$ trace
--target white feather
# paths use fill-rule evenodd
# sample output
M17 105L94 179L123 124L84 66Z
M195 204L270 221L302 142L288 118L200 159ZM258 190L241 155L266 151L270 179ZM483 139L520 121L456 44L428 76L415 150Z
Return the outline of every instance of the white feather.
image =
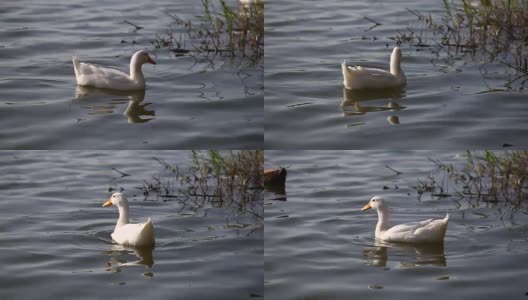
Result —
M447 228L449 219L449 214L446 214L446 217L442 219L430 219L423 221L406 223L391 227L388 222L389 214L389 210L387 202L380 197L373 197L369 202L362 210L366 210L372 208L376 209L378 216L378 222L376 226L375 236L379 239L390 242L430 243L439 243L443 242Z
M390 71L372 68L365 68L360 66L354 67L347 66L345 61L341 64L343 76L343 81L345 88L350 90L367 89L379 89L400 87L406 84L406 77L401 68L400 61L401 63L401 48L395 47L391 56Z
M145 81L141 67L145 63L156 64L145 51L138 51L132 56L130 64L130 75L118 70L81 62L75 57L72 58L77 84L83 86L89 86L93 87L126 91L135 90L141 90L145 89Z
M116 205L119 211L119 218L115 227L114 231L111 235L112 239L119 244L128 246L147 247L152 247L155 245L154 232L154 227L150 218L144 223L133 224L128 221L128 212L129 208L127 199L123 193L114 193L102 206Z

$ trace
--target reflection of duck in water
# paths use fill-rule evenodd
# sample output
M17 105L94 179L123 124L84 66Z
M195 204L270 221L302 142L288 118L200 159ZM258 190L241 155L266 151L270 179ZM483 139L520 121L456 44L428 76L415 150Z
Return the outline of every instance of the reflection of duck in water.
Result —
M345 88L343 90L343 100L340 105L340 107L344 117L348 116L363 115L367 114L369 112L392 111L398 111L406 107L400 105L396 100L405 96L405 90L400 88L392 89L364 90L349 90ZM362 103L373 100L385 99L389 98L389 102L387 106L365 106L360 103ZM399 124L399 118L396 116L389 116L388 120L392 125Z
M146 107L152 103L142 103L145 96L145 90L135 91L119 91L77 86L75 95L76 99L86 99L81 102L81 107L87 110L89 114L95 115L104 114L109 114L113 113L118 104L129 103L123 114L127 117L129 123L144 123L154 119L155 113L153 110L147 110ZM96 102L103 100L104 104L102 104ZM144 118L144 116L152 116L150 117ZM114 97L109 98L109 96L118 96Z
M155 113L153 110L148 110L144 108L152 103L142 103L143 98L141 98L138 101L136 97L135 99L130 99L127 107L123 114L127 117L129 123L145 123L153 119L154 119ZM144 116L150 116L145 118L141 118Z
M150 270L154 264L153 255L153 248L146 247L140 248L135 248L118 245L113 244L110 250L105 252L109 257L108 266L107 271L116 272L121 272L124 267L138 266L142 266ZM135 256L139 260L133 260L129 258L131 254ZM145 273L146 276L152 277L151 273L149 274Z
M444 244L417 244L395 243L389 243L376 240L374 249L370 248L363 249L363 255L369 264L381 267L386 267L390 256L392 261L399 262L400 267L412 267L428 265L439 266L446 266L447 264L444 252Z

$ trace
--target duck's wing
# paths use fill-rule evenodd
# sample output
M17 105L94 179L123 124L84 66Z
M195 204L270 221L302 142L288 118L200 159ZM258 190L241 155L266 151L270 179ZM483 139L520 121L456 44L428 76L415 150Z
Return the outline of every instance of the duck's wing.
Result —
M110 88L113 86L118 86L122 84L129 84L131 80L129 75L123 72L118 70L95 65L81 62L76 58L74 56L73 61L77 84L85 86L92 86L100 88Z
M121 76L128 77L129 75L121 71L114 69L109 68L81 62L79 65L80 65L80 69L79 70L81 74L86 75L91 75L96 74L102 77L119 77Z
M356 89L383 88L393 87L399 85L399 82L395 76L389 72L384 70L372 68L354 67L347 66L344 61L342 64L342 71L344 80L343 83L345 88L353 90Z
M406 223L402 224L396 225L390 228L383 232L384 240L392 240L396 241L401 240L407 240L413 237L415 231L428 224L428 223L434 219L431 219L423 221Z
M394 80L394 75L389 72L385 70L373 68L364 68L360 66L353 67L349 66L347 68L350 73L354 76L358 76L365 77L369 78L373 80L384 80L382 79Z
M422 221L402 224L394 226L382 233L382 239L389 241L402 242L440 242L443 240L447 226L449 215L448 215L443 219L430 219Z

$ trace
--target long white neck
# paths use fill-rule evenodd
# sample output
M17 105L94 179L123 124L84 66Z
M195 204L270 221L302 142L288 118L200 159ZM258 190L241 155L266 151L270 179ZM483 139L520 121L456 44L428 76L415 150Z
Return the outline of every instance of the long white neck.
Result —
M130 76L132 80L137 81L144 82L144 77L142 72L141 65L134 56L130 63Z
M125 225L129 223L128 211L129 211L128 203L124 202L125 203L121 203L118 207L119 213L119 218L116 225L116 228L120 226L121 226Z
M391 56L390 67L390 73L396 76L400 75L398 74L403 74L403 72L401 68L400 56L395 53L394 52Z
M376 227L375 236L379 236L381 232L386 230L390 227L388 219L389 219L389 212L387 206L382 206L384 207L380 207L377 209L378 217L378 221Z

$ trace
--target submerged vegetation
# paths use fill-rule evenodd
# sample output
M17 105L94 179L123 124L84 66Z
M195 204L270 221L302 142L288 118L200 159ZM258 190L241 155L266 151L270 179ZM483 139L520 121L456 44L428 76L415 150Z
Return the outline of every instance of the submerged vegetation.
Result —
M418 179L418 184L415 188L420 195L427 192L436 197L458 196L460 198L495 204L501 203L510 205L517 209L526 207L528 199L528 150L522 151L504 151L499 154L491 151L485 151L481 153L473 151L466 151L467 160L463 168L458 168L451 164L446 164L439 161L431 159L443 172L443 178L439 183L433 175L424 180ZM449 190L450 183L453 187L451 193Z
M508 89L513 89L515 85L519 90L523 90L528 78L528 0L482 0L478 1L462 0L443 0L444 14L440 19L429 14L424 14L416 10L408 10L413 14L417 16L423 26L419 31L410 28L408 33L399 33L393 38L398 44L407 43L419 48L429 48L439 56L444 52L450 57L469 56L473 59L493 63L498 63L507 67L513 74L505 85ZM432 33L432 38L428 38L428 33Z
M236 8L229 6L225 0L201 0L203 8L203 14L200 18L200 22L196 23L190 20L185 20L171 13L166 13L173 21L169 26L168 31L162 36L156 34L156 39L151 42L156 48L166 48L178 55L189 55L193 56L200 55L207 57L219 55L247 59L256 64L262 60L264 51L264 4L262 0L251 4L241 4ZM180 30L175 32L173 26Z
M146 199L152 196L163 199L164 201L177 200L182 204L182 208L189 208L193 210L198 210L202 208L215 207L228 208L238 215L250 215L263 220L263 201L262 197L263 183L263 170L264 154L263 150L217 151L211 150L209 151L192 151L192 164L186 168L171 164L163 160L156 158L166 171L164 176L153 176L151 180L145 180L141 190Z

